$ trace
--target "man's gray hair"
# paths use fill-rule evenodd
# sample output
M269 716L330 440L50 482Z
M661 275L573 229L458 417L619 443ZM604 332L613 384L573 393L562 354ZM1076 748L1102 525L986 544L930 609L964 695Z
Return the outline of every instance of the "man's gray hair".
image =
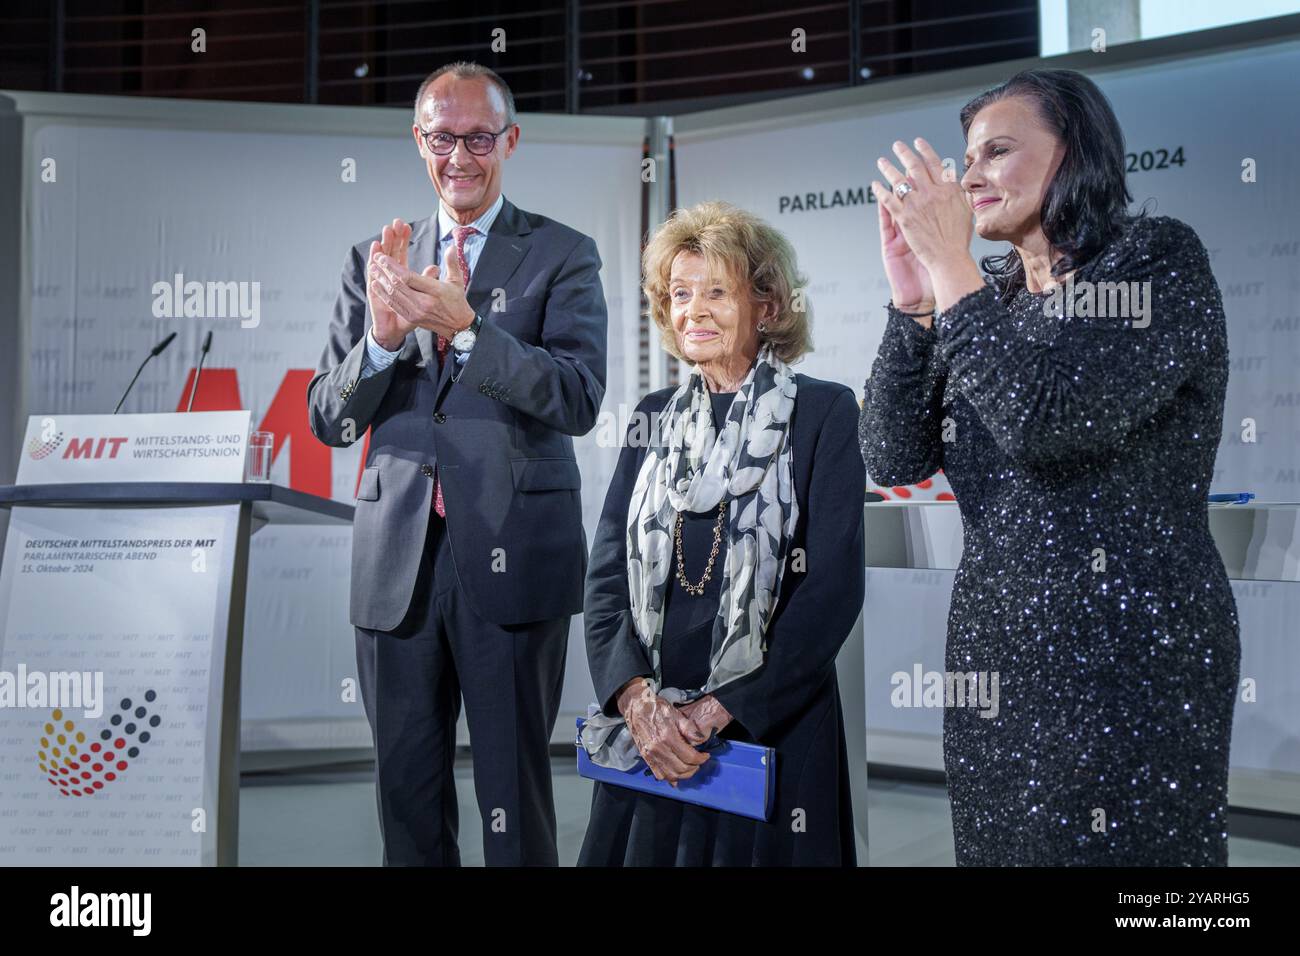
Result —
M478 63L467 61L456 61L442 66L430 74L421 84L417 92L414 105L415 123L420 126L421 116L421 108L428 88L443 75L450 73L459 79L485 79L497 88L505 102L507 123L511 125L516 124L516 111L513 95L508 85L495 71Z

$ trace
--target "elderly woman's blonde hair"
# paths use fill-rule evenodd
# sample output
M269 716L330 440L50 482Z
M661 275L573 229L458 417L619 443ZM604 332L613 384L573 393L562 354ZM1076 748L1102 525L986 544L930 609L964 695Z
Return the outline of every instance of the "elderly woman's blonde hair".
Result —
M776 317L766 321L766 331L759 334L762 345L770 343L776 356L789 364L812 350L810 311L803 288L807 278L798 272L795 252L788 239L757 216L725 202L710 201L676 211L653 235L642 256L643 289L649 304L649 316L660 331L663 347L672 355L685 361L672 326L669 281L673 261L682 251L701 255L715 275L727 275L747 286L749 295L757 302L776 302Z

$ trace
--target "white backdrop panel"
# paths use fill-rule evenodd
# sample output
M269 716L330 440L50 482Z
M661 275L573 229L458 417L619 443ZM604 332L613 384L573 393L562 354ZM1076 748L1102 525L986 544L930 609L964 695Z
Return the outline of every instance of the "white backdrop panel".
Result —
M285 377L313 370L321 354L347 248L398 216L413 221L434 213L436 197L401 116L394 112L393 136L310 134L233 130L168 129L66 118L36 128L27 157L32 304L26 410L44 413L110 411L146 349L168 332L179 331L177 342L148 368L125 405L124 411L174 410L205 331L216 330L205 377L234 369L242 406L252 410L255 425L273 414L273 430L295 434L277 454L272 475L300 488L321 481L321 475L293 474L293 442L306 441L305 390ZM347 620L350 529L266 528L254 537L245 644L243 710L246 749L370 744L361 705L342 701L341 681L355 675L353 633ZM612 143L530 141L527 116L521 145L505 167L505 195L522 208L552 216L596 238L603 261L602 279L610 313L607 409L635 398L641 139ZM239 317L155 319L151 286L180 272L187 281L260 282L260 322L243 328ZM588 436L578 442L586 525L591 536L616 455ZM581 618L574 618L563 712L582 713L592 694L581 639ZM334 450L327 489L339 500L352 500L361 450ZM292 427L271 412L282 387L281 401L294 410ZM343 182L342 163L351 158L356 163L356 182ZM56 181L41 181L41 163L55 160Z

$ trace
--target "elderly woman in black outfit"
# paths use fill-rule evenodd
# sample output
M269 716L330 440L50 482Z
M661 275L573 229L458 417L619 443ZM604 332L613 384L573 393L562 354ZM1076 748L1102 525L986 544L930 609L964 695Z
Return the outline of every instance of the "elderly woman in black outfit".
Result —
M1122 132L1104 95L1078 72L1043 70L1023 73L972 101L961 112L968 168L959 183L944 177L940 159L924 140L893 144L901 169L883 157L878 164L890 187L877 182L883 255L894 298L861 415L860 438L868 472L881 484L915 483L943 467L962 513L965 547L953 588L945 661L951 673L998 672L1001 704L992 720L965 706L944 710L944 752L959 864L1224 865L1227 858L1226 808L1229 745L1240 653L1236 608L1221 559L1208 530L1207 497L1221 426L1229 363L1220 293L1198 236L1179 220L1129 215ZM970 256L972 214L980 236L1012 245L1007 255L983 260L989 284Z
M744 211L718 202L677 211L655 234L644 254L645 291L666 350L693 366L684 385L652 392L638 404L606 498L589 565L584 613L590 670L603 712L589 720L581 741L595 763L626 769L642 758L659 779L678 784L711 758L696 748L711 736L776 748L775 805L768 823L596 782L580 865L855 865L856 857L843 722L835 671L835 658L861 609L864 591L862 511L865 475L857 443L858 405L850 388L795 373L788 367L811 347L793 248L777 231Z

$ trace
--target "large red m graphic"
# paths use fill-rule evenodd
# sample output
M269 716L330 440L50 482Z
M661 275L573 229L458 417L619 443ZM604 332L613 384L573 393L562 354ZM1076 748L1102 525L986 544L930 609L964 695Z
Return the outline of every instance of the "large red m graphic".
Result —
M274 433L273 457L279 455L288 441L290 451L289 470L291 488L328 498L332 495L332 449L318 441L311 431L307 411L307 386L315 372L308 369L291 369L286 372L257 429ZM205 368L192 406L195 411L239 410L244 407L240 395L237 370L229 368ZM185 411L196 372L191 368L182 390L176 411ZM363 467L367 449L363 446L362 459ZM364 441L368 447L369 434L367 430Z

